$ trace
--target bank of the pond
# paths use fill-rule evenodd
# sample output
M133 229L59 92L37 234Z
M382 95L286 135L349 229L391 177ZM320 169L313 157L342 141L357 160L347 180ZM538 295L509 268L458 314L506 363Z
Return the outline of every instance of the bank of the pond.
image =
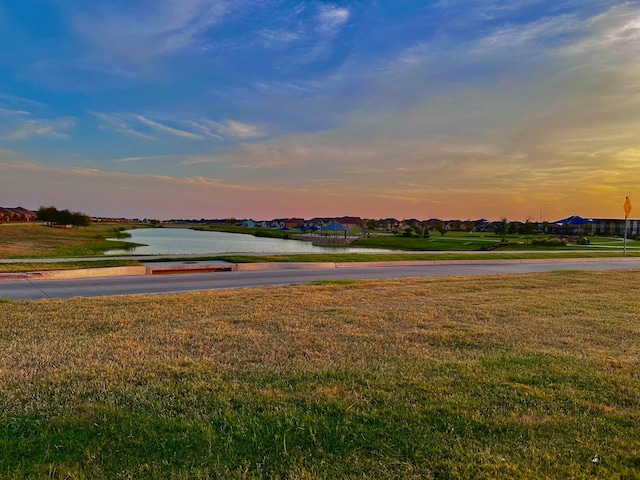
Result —
M180 228L157 228L153 229L135 229L127 231L130 235L129 240L133 243L139 245L124 249L107 250L104 255L115 256L128 254L141 255L204 255L242 253L277 254L328 254L373 253L390 253L395 250L384 248L359 248L348 246L322 246L316 245L311 241L300 241L300 239L259 237L245 233L238 233Z

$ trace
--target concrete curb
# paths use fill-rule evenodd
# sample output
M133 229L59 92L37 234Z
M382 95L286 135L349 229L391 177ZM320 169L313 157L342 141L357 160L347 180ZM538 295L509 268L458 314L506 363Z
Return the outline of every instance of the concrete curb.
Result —
M195 264L165 265L162 264L146 265L146 275L162 275L188 273L207 273L223 271L232 271L237 270L237 265L229 263L225 264L217 264L197 263Z
M23 279L27 279L29 274L25 272L17 272L15 273L4 273L0 274L0 280L8 280Z
M142 266L124 266L122 267L115 267L93 268L69 270L62 270L42 271L30 272L26 274L28 279L63 279L84 278L114 276L146 275L146 267Z
M332 268L336 268L337 264L334 262L271 262L267 263L256 263L236 264L236 270L241 271L272 270L301 269L313 269Z

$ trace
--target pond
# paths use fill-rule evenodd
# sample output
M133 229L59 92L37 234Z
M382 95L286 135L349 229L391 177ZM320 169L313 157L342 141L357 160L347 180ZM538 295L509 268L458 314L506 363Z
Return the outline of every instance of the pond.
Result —
M127 231L131 236L126 241L145 245L126 249L116 249L105 252L106 255L167 255L171 254L198 255L241 253L287 254L298 253L388 253L392 250L349 247L338 247L316 246L309 242L305 241L258 237L250 235L232 233L194 230L185 228L145 228Z

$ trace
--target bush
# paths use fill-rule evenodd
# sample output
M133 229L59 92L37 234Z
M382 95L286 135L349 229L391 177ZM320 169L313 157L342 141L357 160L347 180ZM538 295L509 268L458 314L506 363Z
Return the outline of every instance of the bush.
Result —
M566 242L562 239L557 237L553 237L551 238L536 238L532 240L531 244L534 245L550 247L561 247L566 246Z

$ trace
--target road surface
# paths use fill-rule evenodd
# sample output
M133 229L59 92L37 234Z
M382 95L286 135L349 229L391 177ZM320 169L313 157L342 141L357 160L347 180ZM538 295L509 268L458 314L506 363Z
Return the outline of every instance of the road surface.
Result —
M640 269L640 259L610 260L603 259L596 261L565 261L561 263L552 260L522 263L497 262L487 263L479 261L463 264L383 266L372 265L364 266L342 266L335 268L299 269L282 268L248 271L225 271L205 273L193 273L174 275L146 275L50 280L26 278L0 280L0 299L38 299L143 294L158 294L180 292L296 284L305 283L317 280L376 279L422 277L482 275L491 274L516 274L562 270L621 270Z

